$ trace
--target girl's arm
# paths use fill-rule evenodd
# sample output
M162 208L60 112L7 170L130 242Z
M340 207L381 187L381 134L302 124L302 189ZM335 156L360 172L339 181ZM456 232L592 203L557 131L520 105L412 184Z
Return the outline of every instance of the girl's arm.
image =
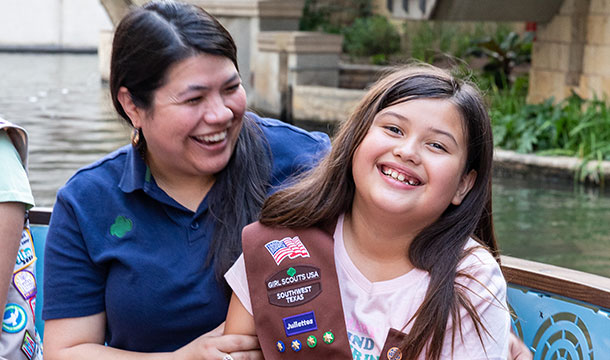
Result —
M475 328L474 321L469 315L464 308L460 308L461 328L456 331L456 343L452 354L451 347L451 331L448 331L443 348L443 356L452 356L456 360L471 360L475 359L502 360L509 359L510 316L506 300L506 282L502 274L500 267L493 257L485 250L477 248L468 255L460 265L458 270L467 276L459 276L456 280L474 307L486 330L481 331L480 338Z
M216 336L217 331L213 331L197 338L190 343L172 353L140 353L122 350L110 347L104 346L105 328L106 317L104 312L93 315L75 318L49 320L45 321L44 354L45 360L70 359L89 359L93 360L100 359L135 360L176 360L180 359L191 360L222 359L224 355L231 353L234 359L262 359L260 352L255 350L259 348L258 340L255 336L235 335Z
M227 316L225 326L224 334L256 335L254 319L252 315L245 308L237 296L233 292L230 302Z

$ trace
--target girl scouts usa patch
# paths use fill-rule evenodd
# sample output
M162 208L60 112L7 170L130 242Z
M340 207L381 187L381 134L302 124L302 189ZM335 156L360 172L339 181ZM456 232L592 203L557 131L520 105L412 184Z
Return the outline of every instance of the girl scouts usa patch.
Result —
M273 275L266 280L269 303L277 306L288 307L297 306L311 301L321 293L320 269L312 266L304 265L297 265L283 270Z

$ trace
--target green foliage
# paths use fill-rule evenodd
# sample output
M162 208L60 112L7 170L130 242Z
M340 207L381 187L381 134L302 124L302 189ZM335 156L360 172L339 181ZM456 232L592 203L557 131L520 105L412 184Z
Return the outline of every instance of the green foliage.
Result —
M400 35L394 26L383 16L376 15L371 17L357 18L352 25L348 27L343 31L344 37L343 47L345 52L352 56L375 56L379 59L379 54L386 56L395 53L400 50Z
M407 45L410 51L410 56L414 59L425 62L432 63L437 58L439 54L452 53L458 57L453 44L457 41L462 41L463 36L455 36L458 34L456 25L451 24L427 21L413 26L408 23L403 24L403 28L407 41Z
M299 31L316 31L321 30L321 31L334 33L330 20L331 16L331 9L327 6L316 6L318 5L316 0L306 0L304 6L302 15L299 21Z
M304 6L302 15L300 19L299 26L299 31L319 31L338 34L344 28L352 24L358 17L368 17L372 15L373 11L372 0L340 0L336 1L322 0L306 0Z
M521 38L516 32L512 31L505 34L500 30L493 36L485 36L475 41L473 47L468 53L478 57L487 57L487 62L483 68L483 72L493 77L497 86L501 88L508 87L511 81L511 74L514 67L521 64L531 62L531 55L533 38L534 34L528 32Z
M579 180L583 181L587 178L599 181L600 177L595 169L591 170L587 165L591 161L610 160L610 109L605 101L595 98L588 100L582 98L575 93L555 105L552 98L540 104L526 104L524 94L527 89L527 81L520 77L511 89L502 89L492 86L489 96L491 104L490 113L492 120L495 146L523 153L536 153L542 155L561 155L578 157L583 159L582 165L577 174Z
M411 58L421 61L431 63L443 57L466 58L474 42L488 33L492 33L508 29L507 25L492 23L461 23L437 21L405 21L403 24L403 45L408 52Z

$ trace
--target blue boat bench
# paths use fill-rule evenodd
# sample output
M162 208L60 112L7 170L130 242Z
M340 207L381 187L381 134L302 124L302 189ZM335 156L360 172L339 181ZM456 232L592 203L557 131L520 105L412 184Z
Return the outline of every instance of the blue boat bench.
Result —
M508 283L508 300L511 313L513 330L534 353L534 360L594 360L610 359L610 278L512 257L502 256L501 260L503 272Z
M513 330L534 353L534 360L595 360L610 359L610 278L595 275L526 260L502 256L501 261L504 274L509 284L508 298ZM36 299L35 322L41 338L44 334L44 323L41 316L43 301L43 282L44 242L47 234L50 209L36 209L30 212L31 229L38 261L36 274L39 285Z

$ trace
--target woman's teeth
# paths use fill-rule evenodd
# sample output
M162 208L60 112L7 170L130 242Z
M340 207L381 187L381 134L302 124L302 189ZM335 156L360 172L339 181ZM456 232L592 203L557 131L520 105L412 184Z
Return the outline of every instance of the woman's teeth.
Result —
M418 180L409 178L404 174L400 173L395 170L390 169L385 167L382 171L384 175L391 177L394 179L404 183L413 186L417 186L421 184Z
M225 131L211 135L197 136L196 139L207 143L214 143L219 142L225 139L227 135L227 131L225 129Z

